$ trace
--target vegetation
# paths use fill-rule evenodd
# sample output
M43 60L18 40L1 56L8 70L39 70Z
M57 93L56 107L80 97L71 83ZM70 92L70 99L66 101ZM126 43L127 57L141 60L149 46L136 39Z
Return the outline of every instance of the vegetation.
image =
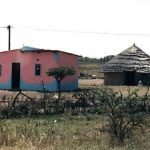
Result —
M0 105L0 150L9 150L13 149L20 150L25 150L39 149L46 150L50 149L55 150L90 150L92 149L97 150L101 149L102 150L108 149L113 150L126 150L130 149L135 150L140 150L142 149L149 150L150 144L149 140L150 138L150 121L149 117L150 113L150 102L149 87L140 87L139 91L134 87L115 87L111 88L103 86L99 88L95 87L85 89L80 89L75 92L64 95L58 98L61 100L56 103L56 99L53 93L44 93L44 97L39 99L35 98L30 101L21 97L21 101L17 97L15 108L12 107L13 102L13 98L6 95L1 95L0 99L3 101L8 100L8 103ZM59 80L58 87L61 91L61 82L66 76L75 74L75 72L73 68L60 67L62 68L56 68L48 71L48 75L53 76L56 80ZM93 63L89 65L97 66L96 71L99 65L94 58ZM81 64L89 68L88 64L82 62ZM86 58L86 62L91 61Z
M61 92L61 81L68 76L71 76L75 74L75 71L73 67L66 67L62 66L58 68L53 68L48 70L47 73L48 76L52 76L56 79L58 87L58 102L60 100Z
M79 59L79 63L82 64L103 64L107 62L113 58L115 56L112 55L107 56L102 58L97 59L99 58L94 58L84 57L80 57Z
M26 118L3 120L0 121L0 149L11 150L11 149L22 150L26 149L30 150L34 149L39 150L46 150L50 149L57 150L85 150L89 149L89 150L93 149L97 150L102 149L100 150L110 149L117 150L129 150L127 149L139 150L143 149L148 150L150 145L149 140L150 136L149 131L150 122L146 120L145 125L144 132L134 131L135 136L130 138L130 139L125 141L123 145L117 145L113 142L108 133L106 129L107 121L107 117L102 115L96 115L92 116L90 121L83 115L78 116L74 116L66 114L62 115L43 118Z
M46 148L53 149L70 149L81 148L85 149L86 145L84 144L88 144L87 147L92 148L91 143L94 147L95 142L96 143L98 147L98 142L96 142L98 140L99 136L100 135L96 135L97 130L93 129L96 127L97 120L93 119L96 125L92 126L92 122L86 121L85 117L83 116L78 117L68 116L54 116L56 117L47 118L33 119L35 118L30 119L28 118L24 119L6 120L1 121L1 125L0 132L1 137L0 142L1 146L16 146L19 148L31 148L42 149Z
M140 103L143 102L139 99L145 99L142 97L138 97L137 92L135 91L128 93L128 96L124 97L123 96L121 92L120 93L120 94L113 92L113 90L112 89L105 88L100 90L99 94L101 94L102 100L105 106L106 110L105 110L108 115L109 121L109 131L114 139L115 138L118 142L123 143L126 138L130 138L134 129L139 127L142 128L142 123L144 115L143 110L144 112L144 103Z
M100 69L101 65L105 64L107 62L113 58L115 56L111 55L109 56L107 56L103 58L98 59L98 58L81 57L79 59L79 72L81 73L81 77L84 78L103 78L103 73L100 72ZM95 76L92 76L93 75Z
M0 121L0 147L7 150L7 148L12 147L18 149L56 149L74 149L96 149L94 150L103 149L113 149L124 150L133 149L138 150L145 149L149 149L149 140L150 136L149 132L150 122L149 116L150 112L150 105L149 107L150 98L148 93L149 89L148 87L145 95L138 95L138 91L129 89L127 95L122 94L122 92L115 92L110 88L103 86L100 88L83 89L73 93L69 100L67 97L62 97L58 104L53 103L54 99L53 94L46 94L46 102L45 112L42 111L42 105L41 101L36 99L30 102L24 101L16 104L15 110L11 108L11 101L8 106L1 106L0 113L1 118ZM60 107L64 111L59 111L55 111L55 107ZM5 95L2 99L6 99Z

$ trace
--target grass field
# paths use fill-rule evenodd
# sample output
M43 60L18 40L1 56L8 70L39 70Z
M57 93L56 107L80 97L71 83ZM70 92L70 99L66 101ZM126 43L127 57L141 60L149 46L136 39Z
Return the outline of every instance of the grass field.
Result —
M145 128L141 131L135 131L136 135L131 139L126 141L123 145L119 145L115 144L106 131L107 117L100 115L96 115L90 116L90 120L86 118L87 117L82 115L76 116L72 116L69 114L65 114L58 116L54 116L43 118L27 118L7 120L0 120L0 150L149 150L150 144L149 140L150 138L150 122L147 122Z

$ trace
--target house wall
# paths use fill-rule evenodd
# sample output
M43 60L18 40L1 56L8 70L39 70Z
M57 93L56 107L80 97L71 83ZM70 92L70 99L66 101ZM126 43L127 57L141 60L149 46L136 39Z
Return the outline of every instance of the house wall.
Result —
M66 66L73 67L75 70L75 75L66 77L66 78L62 80L62 83L61 88L65 90L70 89L77 89L78 87L78 56L73 55L66 53L60 52L59 55L58 65L61 66Z
M42 82L44 83L46 90L50 91L54 91L58 88L57 87L56 83L53 77L48 77L46 73L49 68L53 68L58 67L58 62L57 64L56 56L54 53L50 52L39 52L41 53L35 52L23 52L22 55L22 57L20 61L23 60L21 63L21 76L20 85L21 89L26 90L36 90L40 91L43 90L43 86ZM35 76L35 64L41 64L41 75L39 76Z
M25 90L29 90L42 91L43 87L42 83L43 81L46 90L49 91L56 91L57 87L56 81L53 77L49 77L46 73L49 68L54 68L62 65L71 66L71 65L75 67L77 71L77 62L76 64L78 57L75 55L70 55L66 53L56 52L22 52L19 50L11 50L13 51L1 52L0 55L0 63L2 66L2 73L0 77L0 89L11 89L12 68L12 64L13 62L18 63L20 63L20 89ZM72 90L77 89L78 85L77 75L73 75L75 76L67 78L63 81L62 88L62 90ZM35 64L41 64L41 75L39 76L35 76Z
M104 73L104 84L107 85L124 85L125 81L125 77L124 73Z

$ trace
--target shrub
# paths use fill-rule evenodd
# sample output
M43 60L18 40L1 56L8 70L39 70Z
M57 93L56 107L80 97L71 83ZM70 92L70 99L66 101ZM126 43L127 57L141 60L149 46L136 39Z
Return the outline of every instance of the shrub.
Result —
M101 96L101 100L104 102L107 114L108 114L108 119L109 123L108 124L109 128L109 132L113 138L115 138L118 142L123 143L125 139L130 137L132 133L132 132L135 128L140 127L141 129L143 114L138 107L137 103L138 104L140 100L140 98L137 94L137 91L129 92L128 96L123 96L121 92L119 93L113 91L112 89L108 88L101 88L99 91L99 92Z

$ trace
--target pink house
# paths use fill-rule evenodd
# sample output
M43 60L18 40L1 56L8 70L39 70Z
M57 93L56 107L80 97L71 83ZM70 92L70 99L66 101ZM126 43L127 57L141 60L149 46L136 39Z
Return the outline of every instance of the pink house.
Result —
M24 90L39 91L43 91L43 82L45 87L46 91L56 91L57 89L57 84L54 78L52 77L47 76L46 72L49 68L53 68L61 66L65 66L72 67L76 70L76 74L75 75L66 77L62 82L61 87L63 91L72 91L78 88L78 55L57 50L53 50L39 49L26 46L21 49L17 49L9 51L0 52L0 89L15 90Z

